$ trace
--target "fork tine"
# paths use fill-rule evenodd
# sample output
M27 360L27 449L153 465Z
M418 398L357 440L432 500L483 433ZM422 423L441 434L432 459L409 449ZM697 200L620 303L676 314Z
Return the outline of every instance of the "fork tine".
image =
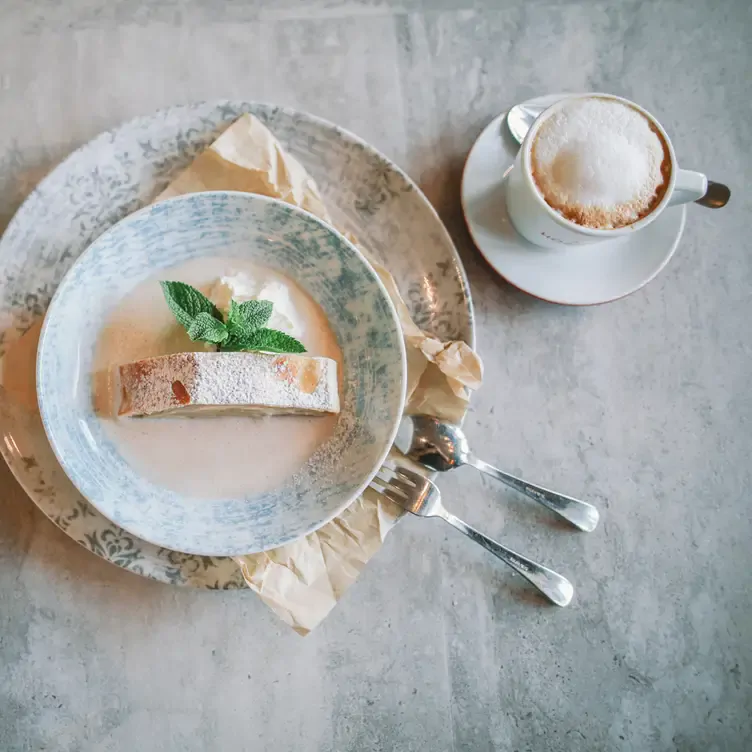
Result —
M372 488L378 493L401 506L413 514L420 516L432 516L430 509L426 506L427 500L433 497L434 501L438 501L438 493L431 481L419 474L406 469L392 461L387 461L377 472L371 483Z
M410 488L400 487L399 482L394 477L386 478L381 474L378 473L374 479L382 488L377 488L373 481L371 485L382 495L386 495L387 491L398 494L402 497L407 498Z
M377 472L373 480L377 480L385 485L387 485L391 483L395 476L385 471L383 467L377 471Z
M389 483L378 476L374 477L369 485L380 494L383 494L385 490Z
M398 472L400 468L396 461L390 458L388 458L383 462L382 467L387 469L394 473Z
M411 487L417 485L413 478L407 475L400 466L390 463L384 463L375 474L386 482L391 482L398 478ZM420 476L414 476L418 478L420 483L421 483L425 480Z
M415 473L411 475L403 471L403 468L390 462L386 462L377 472L377 478L381 481L387 483L391 486L400 490L408 498L427 482L427 479Z
M387 488L384 493L384 497L395 503L401 507L407 510L408 509L409 499L403 496L397 494L393 492L392 488Z
M405 482L399 479L399 475L398 477L393 478L389 484L393 488L397 489L402 492L407 496L413 493L415 486L411 484Z
M383 463L382 469L386 468L411 486L419 485L425 482L425 478L401 466L396 464L392 460L388 460Z
M406 467L398 466L396 469L397 474L401 476L405 480L417 486L423 485L427 479L426 477Z
M382 483L379 479L378 483L371 482L370 487L382 496L386 498L400 506L405 507L406 503L409 503L408 498L400 492L395 489L388 483Z

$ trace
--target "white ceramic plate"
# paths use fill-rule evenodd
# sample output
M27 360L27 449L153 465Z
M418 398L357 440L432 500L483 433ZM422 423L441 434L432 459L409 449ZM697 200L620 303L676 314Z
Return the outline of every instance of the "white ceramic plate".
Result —
M506 123L506 113L502 113L485 128L471 149L464 168L461 193L463 209L469 230L476 245L492 267L511 284L532 295L551 302L570 305L593 305L612 301L634 292L652 280L667 264L677 247L683 231L686 214L686 206L669 207L647 227L632 235L601 243L553 249L545 249L531 244L517 233L507 216L504 177L511 167L519 147L509 132ZM548 106L564 96L560 94L530 99L526 104Z
M152 205L123 220L94 241L62 281L47 312L38 350L37 383L39 406L47 436L65 472L82 493L105 516L128 531L159 546L201 555L234 556L272 549L315 531L345 509L367 486L389 452L404 409L406 370L403 335L399 320L382 282L359 251L335 230L312 215L275 199L238 192L207 192L183 196ZM149 278L191 260L233 258L276 269L294 280L321 305L342 352L341 411L332 435L310 460L277 488L244 496L191 499L147 478L125 460L95 411L93 390L95 353L103 327L125 294ZM191 429L200 432L202 419L194 417ZM251 473L258 459L249 461L244 470Z
M40 321L63 275L91 241L118 220L147 204L169 181L243 112L254 112L314 176L338 225L352 232L369 252L382 259L395 275L416 322L443 338L460 338L474 345L472 309L465 275L451 239L426 198L400 169L364 141L332 124L305 113L256 103L224 101L178 106L135 119L90 141L50 173L21 207L0 241L0 317L0 353L4 354L0 406L1 451L18 480L43 513L80 545L126 570L167 583L216 589L245 587L237 566L232 559L196 556L162 548L146 542L114 525L83 498L58 465L35 408L33 375L23 385L11 376L25 370L33 372L35 345Z

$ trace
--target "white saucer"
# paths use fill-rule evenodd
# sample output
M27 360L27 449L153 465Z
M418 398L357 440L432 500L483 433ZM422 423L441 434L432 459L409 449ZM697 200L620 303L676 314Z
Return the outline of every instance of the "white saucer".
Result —
M505 196L506 175L512 165L519 147L509 132L505 121L506 113L502 113L485 128L471 149L464 168L461 190L462 206L470 233L476 245L492 267L511 284L532 295L551 302L569 305L592 305L612 301L632 293L651 281L666 265L676 249L684 229L686 206L669 207L653 222L635 234L596 244L558 249L545 249L531 244L517 233L507 215ZM531 99L526 104L548 106L564 96L560 94Z

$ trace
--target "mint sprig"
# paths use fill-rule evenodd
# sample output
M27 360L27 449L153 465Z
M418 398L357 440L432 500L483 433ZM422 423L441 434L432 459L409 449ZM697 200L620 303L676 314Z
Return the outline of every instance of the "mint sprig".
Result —
M186 283L175 281L164 281L160 283L168 305L175 317L182 326L188 329L199 314L204 313L210 314L214 318L222 322L222 315L218 308L205 296L197 289Z
M264 300L251 300L241 303L231 300L226 322L217 307L197 289L185 283L173 281L162 281L161 285L167 304L178 322L185 328L191 340L208 342L217 345L220 351L262 351L276 353L305 353L306 349L301 342L284 332L266 327L273 310L273 302Z
M278 353L305 353L305 347L295 338L281 331L267 328L260 328L252 332L240 336L232 335L224 342L221 349L225 351L252 351L257 350Z
M230 332L240 335L258 330L266 325L271 317L273 309L273 303L265 300L251 300L238 304L235 300L231 300L228 315L227 325Z
M187 330L189 337L194 341L203 341L219 345L227 340L229 336L228 328L223 321L217 319L205 312L200 312L193 320Z

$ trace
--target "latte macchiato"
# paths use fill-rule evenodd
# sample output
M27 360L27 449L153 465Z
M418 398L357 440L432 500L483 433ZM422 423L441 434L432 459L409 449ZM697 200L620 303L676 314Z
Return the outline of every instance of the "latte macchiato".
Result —
M567 219L583 227L607 230L627 226L650 214L661 202L669 185L671 173L671 159L668 147L659 131L643 113L621 101L602 97L574 98L551 114L541 125L533 141L531 155L531 172L537 189L547 204Z

